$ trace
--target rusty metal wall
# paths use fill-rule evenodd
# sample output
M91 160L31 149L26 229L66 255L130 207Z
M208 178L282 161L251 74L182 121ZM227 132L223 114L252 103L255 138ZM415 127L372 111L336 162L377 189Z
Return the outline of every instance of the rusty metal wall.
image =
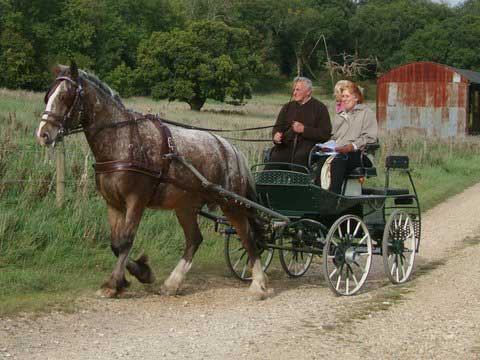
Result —
M380 129L391 131L403 129L416 133L431 136L447 137L452 136L465 136L467 132L468 98L468 80L452 69L442 65L429 62L418 62L405 65L394 69L380 77L377 82L377 119Z

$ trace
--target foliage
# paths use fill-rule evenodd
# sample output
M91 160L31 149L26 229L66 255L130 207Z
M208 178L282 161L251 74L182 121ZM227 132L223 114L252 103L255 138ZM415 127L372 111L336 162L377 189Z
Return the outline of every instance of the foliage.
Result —
M478 44L480 37L480 14L466 14L460 17L451 18L441 22L436 22L422 29L417 31L411 36L405 40L400 51L396 55L398 59L395 59L397 64L415 61L431 61L448 64L454 67L480 71L480 55L477 50Z
M453 11L444 5L439 4L435 4L429 1L403 0L395 0L391 1L368 1L365 5L359 6L357 11L351 22L350 32L355 38L356 44L356 49L361 57L373 56L384 64L380 70L385 70L390 66L389 63L390 58L399 47L401 43L416 31L435 21L441 21L453 15Z
M184 60L181 71L200 77L211 71L218 72L210 77L217 78L229 68L242 64L237 58L257 57L265 67L259 72L247 61L247 72L256 77L260 85L300 74L318 81L329 78L329 70L325 63L337 63L340 68L345 66L344 58L375 59L375 63L367 66L364 78L375 78L377 74L402 63L421 59L469 69L480 69L480 60L473 49L478 48L478 17L480 13L480 1L468 0L455 7L433 0L195 0L0 0L0 87L45 90L50 82L50 68L55 64L68 62L72 57L82 67L109 81L123 96L153 94L157 97L169 97L172 89L170 78L158 77L152 82L144 71L146 67L164 66L161 60L147 60L155 51L146 49L147 44L155 43L161 37L158 33L182 36L183 46L171 46L192 60L194 55L200 63L209 57L205 54L198 54L198 49L211 48L199 33L193 34L195 41L186 38L192 31L192 23L205 21L218 31L226 31L225 37L231 36L232 31L248 31L245 41L234 42L227 48L220 48L225 57L215 56L217 62L202 68L196 63ZM248 95L255 82L241 74L235 80L236 84L219 84L223 89L214 94L211 80L203 79L203 90L192 89L191 80L177 83L180 93L189 93L189 96L177 94L173 98L187 97L199 107L205 97L222 101L236 95L236 102L242 102ZM252 53L232 57L232 53L244 51L246 45ZM162 73L165 69L155 68L155 72ZM210 83L209 88L205 91L205 83ZM169 64L169 71L176 66ZM192 100L192 93L199 97Z
M223 101L228 97L241 102L246 98L250 98L256 75L260 73L262 68L260 56L255 52L248 31L228 26L222 22L201 21L190 23L185 31L177 29L166 33L154 32L151 37L140 44L138 52L138 60L139 76L151 93L152 97L159 99L180 100L188 103L193 110L200 110L204 104L207 98Z
M173 12L168 0L54 0L46 1L36 0L30 1L0 0L0 67L2 71L0 78L0 86L30 89L45 89L50 82L49 70L55 63L66 63L73 57L80 67L97 72L102 77L108 74L122 64L135 68L136 47L141 39L148 37L152 31L162 31L171 28L173 24L182 25L182 19Z
M109 84L109 86L116 90L122 97L128 97L139 94L139 90L136 88L135 77L136 76L134 71L123 62L104 77L104 81Z

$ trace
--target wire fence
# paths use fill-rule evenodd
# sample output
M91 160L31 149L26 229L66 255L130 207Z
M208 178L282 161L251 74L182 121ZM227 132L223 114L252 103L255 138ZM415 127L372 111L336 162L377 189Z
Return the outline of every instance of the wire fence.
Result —
M94 193L95 187L92 180L93 170L93 158L90 150L86 147L69 144L68 150L63 143L54 148L42 148L38 146L16 146L0 147L0 198L4 196L24 196L32 195L39 199L54 191L59 205L63 204L66 191L76 193L75 196L81 195L85 196Z

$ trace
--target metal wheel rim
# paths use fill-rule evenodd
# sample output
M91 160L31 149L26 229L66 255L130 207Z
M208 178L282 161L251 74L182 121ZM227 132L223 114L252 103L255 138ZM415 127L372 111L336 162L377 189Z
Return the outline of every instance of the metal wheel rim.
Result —
M387 276L392 283L397 284L405 283L409 279L413 269L415 257L417 240L415 234L412 218L409 214L402 210L395 210L390 216L385 228L382 243L382 251L384 267Z
M252 279L252 274L251 269L248 263L249 260L247 251L244 248L238 236L232 236L230 233L225 236L224 250L227 266L234 276L243 281L248 281ZM274 250L269 248L262 251L260 258L263 271L266 271L272 261Z
M305 274L312 263L313 255L312 253L301 252L288 250L279 250L279 257L281 265L285 272L291 277L299 277ZM294 243L291 238L285 239L281 237L279 241L279 245L286 245Z
M352 215L344 215L334 223L327 234L326 241L323 251L323 259L324 275L329 288L337 295L343 295L348 296L356 294L363 286L366 280L371 267L372 255L372 242L370 234L366 225L359 217Z

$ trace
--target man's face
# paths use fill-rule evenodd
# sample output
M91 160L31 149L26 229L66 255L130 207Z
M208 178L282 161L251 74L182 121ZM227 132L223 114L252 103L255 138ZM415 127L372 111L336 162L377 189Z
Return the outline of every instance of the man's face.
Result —
M312 91L306 86L305 82L301 81L294 83L293 96L294 100L298 102L302 103L311 96Z

